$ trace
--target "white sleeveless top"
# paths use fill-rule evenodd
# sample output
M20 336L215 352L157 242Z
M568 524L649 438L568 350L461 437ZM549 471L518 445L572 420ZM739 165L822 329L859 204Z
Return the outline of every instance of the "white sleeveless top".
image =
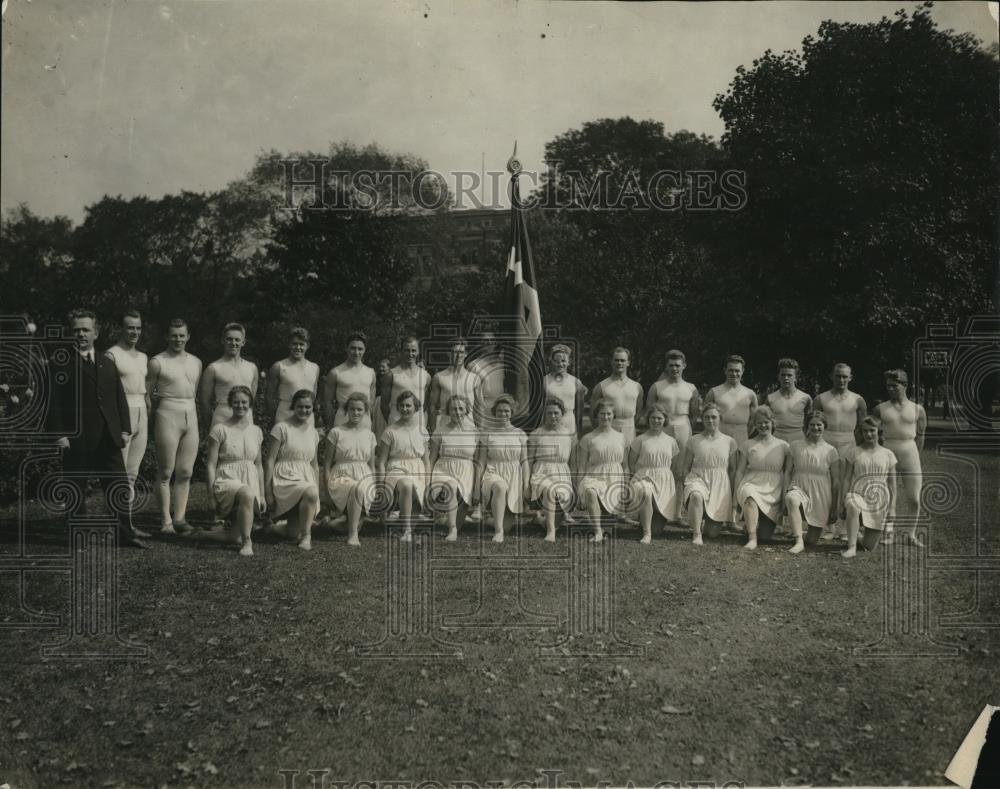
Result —
M145 406L147 365L148 361L147 355L141 351L129 352L117 345L109 348L106 352L114 361L125 392L127 401L130 407L141 408Z
M239 360L238 366L227 360L221 359L210 364L209 369L213 370L215 378L214 393L214 406L227 405L229 391L236 386L245 386L253 390L253 385L257 376L257 370L254 364L244 359Z
M188 352L177 356L168 356L165 352L154 356L161 367L157 382L157 390L160 400L160 405L175 409L196 409L195 395L201 368L200 361Z
M392 368L393 380L390 402L390 408L389 425L395 424L399 417L399 413L396 407L396 398L404 391L410 390L421 401L421 407L415 415L413 421L422 425L423 419L422 415L427 386L430 382L430 376L425 369L418 366L408 370L397 366Z

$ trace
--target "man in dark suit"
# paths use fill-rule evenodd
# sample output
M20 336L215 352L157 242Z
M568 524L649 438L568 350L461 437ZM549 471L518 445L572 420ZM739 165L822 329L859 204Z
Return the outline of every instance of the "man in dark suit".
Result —
M75 488L81 508L85 501L86 479L82 474L93 474L101 481L108 510L118 518L119 545L141 548L149 547L139 538L147 536L132 526L128 480L121 450L132 431L127 400L113 361L95 352L94 343L100 331L95 314L85 310L75 310L70 314L69 323L80 358L52 369L52 407L50 411L50 431L63 435L56 441L63 451L63 469L68 475L65 481ZM80 435L70 436L75 431Z

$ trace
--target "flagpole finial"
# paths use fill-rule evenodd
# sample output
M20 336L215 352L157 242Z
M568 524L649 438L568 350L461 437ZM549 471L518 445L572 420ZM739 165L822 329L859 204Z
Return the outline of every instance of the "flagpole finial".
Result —
M523 169L521 164L517 157L517 142L515 139L513 155L507 162L507 170L511 175L516 177L521 171Z

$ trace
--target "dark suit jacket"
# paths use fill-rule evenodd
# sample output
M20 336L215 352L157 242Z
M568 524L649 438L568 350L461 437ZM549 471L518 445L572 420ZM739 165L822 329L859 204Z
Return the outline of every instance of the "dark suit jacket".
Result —
M122 433L130 433L132 429L127 400L114 362L95 350L95 363L91 365L83 360L78 351L72 351L69 364L51 366L52 406L49 419L49 431L70 437L72 447L88 450L96 449L105 437L120 449L123 445Z

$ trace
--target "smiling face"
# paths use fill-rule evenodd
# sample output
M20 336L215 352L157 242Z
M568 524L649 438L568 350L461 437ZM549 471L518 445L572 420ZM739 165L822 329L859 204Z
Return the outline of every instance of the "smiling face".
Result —
M236 329L232 329L225 332L223 339L223 345L225 354L230 357L236 357L241 351L245 344L245 338L242 332Z
M408 397L398 403L397 407L401 420L408 422L415 412L415 403L413 399Z
M388 360L383 360L379 362L378 368L378 372L380 376L384 376L388 374L391 370L391 366Z
M294 361L298 361L304 359L309 345L307 342L300 338L292 338L289 343L289 357Z
M354 364L361 364L365 353L365 346L364 342L358 339L356 339L349 342L346 349L347 359Z
M299 422L305 422L309 419L313 412L313 402L311 398L303 397L296 401L294 408L294 415Z
M561 425L563 414L562 409L557 405L551 404L545 407L545 423L547 428L554 429Z
M808 422L806 434L808 439L814 442L818 442L823 435L825 430L825 426L822 418L817 417L813 417Z
M355 426L361 423L366 413L366 409L363 403L358 400L354 400L349 403L347 411L348 421L350 425Z
M568 370L569 362L569 356L565 352L559 351L552 354L549 360L550 370L554 375L563 374Z
M231 409L234 417L238 420L246 416L251 407L250 397L244 393L240 392L233 395L230 400Z
M88 352L93 348L94 342L99 335L94 319L87 317L74 318L71 325L71 331L78 344L78 349L81 353Z
M510 403L502 402L495 405L494 416L501 425L505 425L509 424L513 412Z
M771 418L765 415L761 414L755 416L754 424L758 434L762 439L767 439L772 434L773 428L773 422Z
M608 405L600 406L596 414L598 425L601 427L609 427L614 419L614 410L612 406Z
M718 411L714 409L711 409L704 412L702 419L705 431L708 435L714 435L718 430L720 423L720 415Z
M886 381L886 388L889 399L895 401L899 401L906 393L906 387L898 381L890 379Z
M411 340L402 345L400 354L402 363L408 366L415 366L419 357L419 343L415 340Z
M727 383L731 385L736 385L740 383L744 370L743 365L738 362L728 362L724 371Z
M122 335L126 345L130 347L135 347L140 339L142 330L142 319L131 316L127 316L123 318L122 327Z
M183 352L189 339L189 334L186 326L174 326L169 328L167 339L168 347L176 353Z
M461 423L467 414L468 410L464 401L459 399L453 399L449 402L448 411L452 419L453 423Z
M654 410L649 412L647 420L650 430L654 432L658 432L661 431L665 423L664 414L657 410Z

